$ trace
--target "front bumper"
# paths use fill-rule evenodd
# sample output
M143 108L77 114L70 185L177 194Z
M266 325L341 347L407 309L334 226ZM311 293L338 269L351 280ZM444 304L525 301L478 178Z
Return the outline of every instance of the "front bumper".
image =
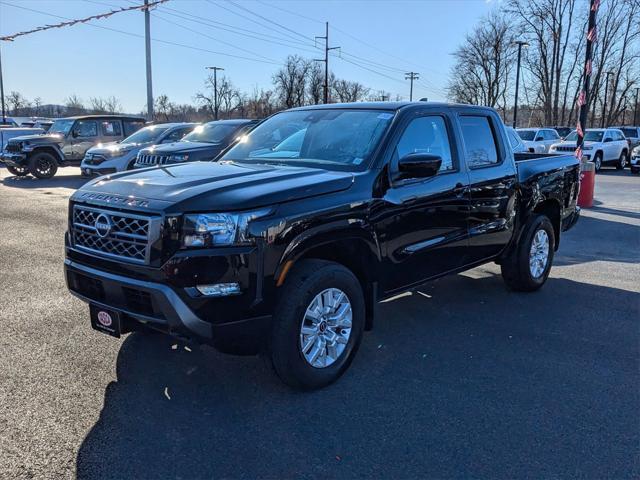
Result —
M84 254L67 246L67 256L64 267L66 282L71 293L85 302L120 312L123 322L124 332L137 330L142 326L180 337L211 345L223 352L238 354L255 354L262 348L271 324L272 303L264 300L262 288L263 279L256 280L256 271L250 268L256 260L254 255L244 255L174 257L159 269L145 266L127 265ZM224 297L204 297L192 287L197 283L221 283L238 281L242 288L242 294ZM237 261L244 257L244 264Z
M26 154L18 153L11 153L4 151L0 154L0 160L9 166L15 166L17 167L26 166L27 156Z
M118 169L114 168L103 168L93 167L81 166L81 172L82 176L89 177L99 176L116 173Z

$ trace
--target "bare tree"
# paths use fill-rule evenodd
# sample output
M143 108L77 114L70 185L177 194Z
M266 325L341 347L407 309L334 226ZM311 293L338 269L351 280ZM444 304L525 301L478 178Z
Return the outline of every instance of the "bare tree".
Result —
M514 51L513 42L513 29L508 20L495 13L491 13L481 22L471 34L467 35L463 44L453 54L456 61L451 73L451 77L447 88L449 97L456 102L477 104L496 107L502 99L505 103L509 84L508 80L512 71Z
M156 120L160 120L168 123L171 114L173 110L173 105L166 94L162 94L157 96L154 102L154 109Z
M107 113L112 114L119 113L122 109L120 101L114 96L112 95L105 99L104 104Z
M25 97L20 93L16 91L11 91L7 97L6 96L6 101L12 111L14 115L18 115L21 109L28 108L30 104L26 97Z
M567 109L574 106L569 104L570 95L579 89L580 82L576 73L581 65L579 61L582 57L581 52L581 41L588 11L588 3L577 0L508 0L508 11L515 16L520 37L530 44L524 63L529 77L522 79L538 86L536 94L543 112L544 123L548 125L556 125L564 123L567 117Z
M335 98L340 102L355 102L362 101L369 93L370 89L366 87L362 84L356 81L350 81L341 79L333 82L332 89Z
M64 101L67 114L73 115L78 114L85 111L85 107L82 99L75 94L73 94L68 97Z
M232 82L227 76L223 75L214 81L214 75L209 75L205 81L205 91L196 93L195 100L207 107L210 111L212 116L215 116L215 103L216 97L215 93L217 90L217 98L219 113L229 118L237 106L240 96L239 91L234 87Z
M312 67L311 62L297 55L291 55L287 57L285 65L277 72L273 76L273 82L276 93L280 99L281 103L287 108L304 105L308 74Z
M322 103L323 99L324 72L320 65L314 62L311 66L308 73L307 86L309 103L316 105Z

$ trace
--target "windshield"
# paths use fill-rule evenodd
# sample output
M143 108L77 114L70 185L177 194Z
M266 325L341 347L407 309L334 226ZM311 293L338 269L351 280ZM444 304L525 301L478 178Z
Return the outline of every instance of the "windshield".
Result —
M160 137L163 133L167 131L169 127L163 126L149 126L139 130L133 134L123 140L121 143L126 144L128 143L137 144L149 143L154 141Z
M222 159L246 162L287 164L353 171L367 168L371 156L395 114L387 111L340 109L318 109L283 112L275 115L258 126L226 153Z
M533 141L535 137L536 131L532 130L518 130L517 132L521 139L525 141Z
M64 120L58 120L54 121L50 128L49 127L48 133L56 133L64 135L67 135L71 129L74 123L74 120L68 120L62 119Z
M219 143L234 132L240 125L236 124L228 124L213 122L198 126L194 130L183 138L181 141L213 143Z
M601 142L603 137L604 133L603 131L591 131L587 130L584 135L584 141ZM566 141L577 141L577 132L575 131L566 137Z

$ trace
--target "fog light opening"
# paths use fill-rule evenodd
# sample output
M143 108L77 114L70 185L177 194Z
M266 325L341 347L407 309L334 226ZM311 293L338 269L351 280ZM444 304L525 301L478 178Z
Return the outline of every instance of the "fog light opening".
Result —
M240 294L241 291L239 283L220 283L222 284L198 285L197 284L196 288L203 296L212 297L220 297Z

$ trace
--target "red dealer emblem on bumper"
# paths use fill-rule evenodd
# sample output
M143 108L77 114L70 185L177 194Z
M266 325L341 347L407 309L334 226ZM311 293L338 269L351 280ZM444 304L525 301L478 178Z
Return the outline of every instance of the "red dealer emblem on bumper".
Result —
M97 315L98 320L103 326L107 327L111 326L113 322L111 317L108 313L104 311L100 311Z

